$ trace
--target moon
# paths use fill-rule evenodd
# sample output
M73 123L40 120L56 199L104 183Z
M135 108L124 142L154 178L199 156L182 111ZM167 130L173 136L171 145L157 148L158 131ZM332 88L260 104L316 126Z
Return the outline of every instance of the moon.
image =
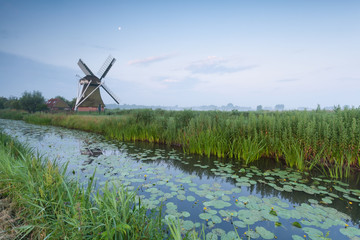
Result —
M119 32L121 30L121 26L119 26L118 28Z

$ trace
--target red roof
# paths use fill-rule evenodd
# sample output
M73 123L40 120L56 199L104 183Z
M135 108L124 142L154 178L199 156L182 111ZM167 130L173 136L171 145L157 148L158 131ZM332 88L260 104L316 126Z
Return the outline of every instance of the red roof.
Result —
M52 109L55 108L70 108L68 104L62 100L57 98L51 98L53 99L49 99L46 104L47 104L48 108Z

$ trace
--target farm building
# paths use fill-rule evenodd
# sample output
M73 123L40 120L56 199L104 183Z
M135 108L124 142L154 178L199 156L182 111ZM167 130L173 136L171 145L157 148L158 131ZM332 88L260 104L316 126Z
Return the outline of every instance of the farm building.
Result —
M69 105L64 101L62 99L56 98L51 98L53 99L49 99L46 104L48 108L50 111L51 112L66 111L70 111L71 109Z

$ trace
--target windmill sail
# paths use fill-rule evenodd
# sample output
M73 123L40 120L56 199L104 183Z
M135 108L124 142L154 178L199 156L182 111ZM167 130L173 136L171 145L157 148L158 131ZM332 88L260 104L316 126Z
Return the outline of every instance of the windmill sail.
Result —
M86 75L90 75L94 76L94 75L84 62L80 59L79 58L78 64L81 69L85 74Z
M106 83L102 83L101 86L113 99L118 105L120 101L118 97L104 84Z
M106 60L103 65L100 69L98 73L98 76L102 76L100 78L100 80L104 78L114 63L115 63L116 59L114 58L110 55Z

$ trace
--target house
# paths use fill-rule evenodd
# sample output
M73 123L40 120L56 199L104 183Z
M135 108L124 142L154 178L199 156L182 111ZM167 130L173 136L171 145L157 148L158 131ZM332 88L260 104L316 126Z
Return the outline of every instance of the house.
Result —
M66 102L59 98L52 98L48 100L46 104L50 112L70 111L71 109L69 105Z

